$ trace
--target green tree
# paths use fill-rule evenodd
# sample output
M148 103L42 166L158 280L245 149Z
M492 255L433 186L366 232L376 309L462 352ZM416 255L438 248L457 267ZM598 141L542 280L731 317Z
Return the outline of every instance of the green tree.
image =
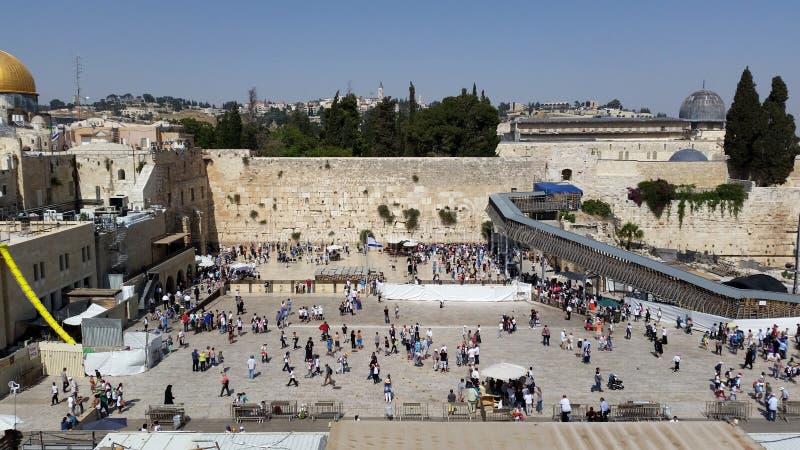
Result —
M500 117L506 117L508 112L510 111L511 106L510 104L505 102L501 102L498 106L498 110Z
M407 111L399 117L399 126L403 141L403 146L402 151L404 156L417 156L417 144L412 133L412 128L415 122L417 111L419 108L416 99L415 87L412 81L409 85L409 91L407 103Z
M618 99L614 99L603 105L603 108L617 109L621 110L623 109L623 105L621 103Z
M349 94L342 98L339 97L339 92L337 91L330 109L324 111L323 118L323 126L321 134L322 143L327 146L340 148L350 150L354 156L360 156L363 148L360 130L361 119L356 98L354 94Z
M783 184L793 169L795 158L800 152L794 117L786 112L786 102L788 98L788 89L779 75L772 79L771 92L762 105L765 123L765 130L755 142L753 147L754 151L752 169L753 178L760 186Z
M499 120L498 111L491 104L488 98L481 99L468 93L466 89L462 89L461 94L456 97L447 97L425 109L418 112L412 121L408 122L409 139L418 146L416 153L420 156L496 156L496 147L499 141L496 131Z
M398 122L398 115L396 111L397 104L397 100L390 97L385 97L376 107L368 111L364 116L363 133L365 147L363 154L365 156L388 157L400 156L402 142Z
M58 109L66 107L65 103L59 99L52 99L49 104L51 109Z
M763 114L755 84L748 66L743 71L738 83L734 98L726 117L726 130L724 144L724 153L729 156L729 163L733 176L742 179L750 179L752 167L754 151L753 147L763 130Z
M621 228L616 231L617 236L625 240L625 249L630 250L633 240L641 241L644 236L644 232L635 224L631 222L626 222Z
M215 148L215 131L214 126L209 123L190 118L187 118L180 121L183 126L185 132L194 136L194 145L198 147L206 149Z
M145 92L142 96L143 101L147 103L154 103L155 101L155 99L153 95L146 93Z
M218 120L215 137L216 148L236 149L241 148L242 128L242 121L237 108L226 111Z

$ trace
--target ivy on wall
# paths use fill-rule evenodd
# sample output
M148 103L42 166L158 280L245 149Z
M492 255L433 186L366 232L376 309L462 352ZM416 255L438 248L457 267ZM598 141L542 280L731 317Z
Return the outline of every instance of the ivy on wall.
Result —
M697 191L694 185L674 185L662 179L639 182L636 188L628 188L628 199L640 206L645 203L652 213L659 219L667 208L668 209L672 201L678 201L678 211L679 226L681 226L685 217L687 203L691 212L704 207L713 212L719 207L723 216L728 211L731 215L737 217L747 197L747 193L741 185L733 183L727 183L719 185L713 190Z

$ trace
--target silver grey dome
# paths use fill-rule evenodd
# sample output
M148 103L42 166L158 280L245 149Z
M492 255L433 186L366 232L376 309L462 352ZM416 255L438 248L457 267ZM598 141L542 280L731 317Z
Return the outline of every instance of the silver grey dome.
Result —
M724 103L718 94L712 91L703 89L690 94L682 103L679 112L679 118L694 121L702 121L724 122L726 119L726 111Z
M693 149L688 148L686 149L682 149L676 152L670 157L669 162L704 162L709 161L705 154L700 151Z

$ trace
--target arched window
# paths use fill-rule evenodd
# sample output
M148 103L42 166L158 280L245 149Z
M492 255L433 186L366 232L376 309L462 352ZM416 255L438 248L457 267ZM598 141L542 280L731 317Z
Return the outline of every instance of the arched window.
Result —
M119 169L121 170L118 170L118 180L125 180L126 175L124 170L123 169Z

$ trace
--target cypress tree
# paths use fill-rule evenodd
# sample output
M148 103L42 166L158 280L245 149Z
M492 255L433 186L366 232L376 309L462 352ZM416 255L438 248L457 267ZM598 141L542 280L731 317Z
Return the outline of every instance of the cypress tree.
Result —
M788 98L788 89L779 75L772 79L771 92L764 102L762 108L764 115L765 126L763 134L754 143L753 178L760 186L783 184L793 169L795 157L800 153L800 148L797 143L800 139L796 135L796 128L793 115L786 113L786 102Z
M753 146L763 128L761 105L749 67L746 67L741 75L734 98L726 117L726 131L724 143L724 153L730 157L729 162L733 176L742 179L751 179L751 165L753 161Z

